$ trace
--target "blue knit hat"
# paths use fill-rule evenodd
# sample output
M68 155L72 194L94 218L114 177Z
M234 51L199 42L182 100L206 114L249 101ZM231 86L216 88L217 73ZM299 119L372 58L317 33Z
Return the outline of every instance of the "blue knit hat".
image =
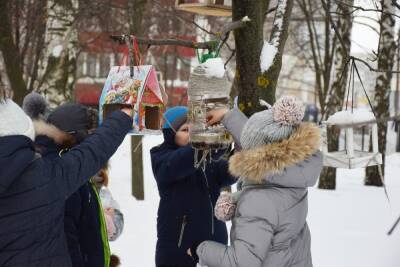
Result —
M171 108L166 111L163 116L165 121L163 127L163 129L172 129L176 132L182 125L186 123L187 119L188 112L188 108L183 106L177 106L172 108Z

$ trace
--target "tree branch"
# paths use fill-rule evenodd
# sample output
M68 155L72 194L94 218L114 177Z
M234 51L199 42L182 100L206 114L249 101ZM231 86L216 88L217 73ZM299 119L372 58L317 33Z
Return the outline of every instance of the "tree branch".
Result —
M392 0L392 5L393 5L399 9L400 9L400 5L399 2L398 4L396 0Z
M350 8L353 8L353 10L349 12L348 16L349 15L353 13L358 11L371 12L379 12L383 14L388 14L386 15L394 16L400 18L400 16L394 13L390 12L383 11L383 9L377 9L379 8L373 9L369 8L365 8L361 6L349 5L348 3L341 1L337 1L338 6L339 5L343 5L346 6ZM392 5L394 1L395 2L397 1L393 0L392 0ZM343 14L345 15L347 14Z
M355 57L351 56L350 59L353 59L362 63L368 67L370 71L379 72L385 72L396 73L400 73L400 71L386 70L376 69L372 67L369 63L362 59Z
M156 46L171 45L187 47L197 49L210 49L210 50L215 48L215 41L200 42L196 42L180 39L175 38L167 39L149 39L141 37L135 37L139 44L144 44L152 46ZM215 36L217 36L219 40L217 41L222 41L227 38L227 37L232 30L238 29L243 27L251 20L247 17L242 18L244 19L230 23L223 27L221 31L216 33ZM125 44L125 39L127 35L111 35L110 38L115 41L119 42L121 44Z

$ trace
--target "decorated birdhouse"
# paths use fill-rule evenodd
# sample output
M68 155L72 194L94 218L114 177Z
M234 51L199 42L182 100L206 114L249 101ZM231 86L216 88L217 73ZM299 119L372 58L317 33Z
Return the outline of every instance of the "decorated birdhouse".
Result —
M166 94L163 87L158 83L157 74L153 66L149 65L143 66L134 66L133 78L131 75L131 66L118 66L112 67L106 80L100 99L99 107L100 113L100 122L111 112L124 106L129 106L134 108L135 114L134 118L136 129L140 131L146 129L155 130L160 129L163 111L166 103Z
M230 0L176 0L175 6L177 10L181 10L201 15L209 16L228 17L232 16L232 1Z
M348 169L361 168L382 164L382 155L379 151L378 146L378 129L376 123L371 124L370 122L375 120L375 116L371 111L365 110L355 110L340 111L329 117L327 121L323 122L322 134L323 142L324 166L338 168L344 168ZM344 149L339 151L328 151L327 132L328 127L340 127L344 132ZM367 140L372 139L372 152L363 148L360 143L361 138L356 138L355 133L356 131L364 133L365 132L360 130L363 128L367 128L368 135Z

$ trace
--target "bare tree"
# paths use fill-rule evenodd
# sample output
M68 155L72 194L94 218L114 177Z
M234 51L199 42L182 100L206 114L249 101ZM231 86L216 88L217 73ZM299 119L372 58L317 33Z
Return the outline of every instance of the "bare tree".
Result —
M389 117L389 103L390 89L396 51L395 36L394 38L395 30L395 19L393 15L395 12L395 8L390 0L381 0L381 6L382 12L380 20L380 34L378 52L378 69L388 70L379 74L376 81L374 99L374 104L375 116L378 118L385 117ZM383 163L381 174L377 166L367 168L365 182L366 185L383 186L384 165ZM387 140L386 136L387 132L387 123L382 123L378 123L379 148L379 152L383 154L383 159L385 163L386 144Z
M35 67L42 50L43 50L44 26L45 26L46 6L47 1L43 0L33 1L25 0L15 1L5 0L0 2L0 49L3 56L5 68L10 85L14 92L14 98L17 103L21 103L25 95L28 91L27 84L30 83L29 77L36 76L38 70Z
M325 119L342 109L344 102L346 89L346 85L349 71L349 58L351 46L351 32L353 20L350 14L352 10L353 0L348 0L342 5L339 4L338 9L343 15L337 20L337 28L340 34L341 35L335 38L341 38L340 43L337 47L334 58L334 66L335 76L329 93L326 94L324 99L323 99L326 104L322 119ZM325 167L321 174L319 182L319 188L324 189L336 189L336 168ZM328 149L330 150L337 151L339 147L339 140L340 130L337 128L332 128L328 133Z

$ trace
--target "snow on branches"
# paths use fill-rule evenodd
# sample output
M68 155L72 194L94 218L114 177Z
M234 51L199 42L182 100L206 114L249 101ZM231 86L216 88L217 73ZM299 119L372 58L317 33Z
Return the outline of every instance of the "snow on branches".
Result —
M262 50L260 60L260 67L262 72L266 72L271 67L275 60L276 55L279 53L281 41L283 34L285 22L287 25L288 21L286 23L284 19L287 19L287 6L288 8L287 1L289 0L278 0L274 21L274 24L272 30L271 37L269 42L265 41Z

